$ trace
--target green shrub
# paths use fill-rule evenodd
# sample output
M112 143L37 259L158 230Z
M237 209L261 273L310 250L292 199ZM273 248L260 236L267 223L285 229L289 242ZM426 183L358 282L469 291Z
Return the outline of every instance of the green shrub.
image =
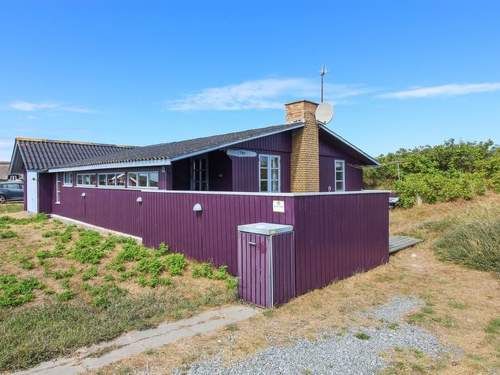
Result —
M192 277L197 278L203 277L206 278L212 278L213 272L213 266L209 263L203 263L199 264L193 264L191 268L192 268Z
M166 265L168 270L170 274L174 276L177 275L181 275L186 266L186 262L185 257L183 254L179 253L175 253L171 254L168 254L165 258Z
M377 168L365 168L364 173L365 186L369 188L380 188L396 190L400 197L400 204L404 207L414 206L417 196L421 197L424 202L431 203L449 201L460 199L470 199L476 195L484 193L486 188L500 191L500 148L496 147L491 140L484 142L456 142L452 138L441 145L419 147L412 149L401 149L394 153L378 156L381 166Z
M0 307L16 306L21 305L32 300L34 297L34 289L42 289L42 285L36 278L18 278L14 275L0 275Z
M236 290L238 287L239 280L235 277L229 276L225 281L226 286L228 290Z
M160 255L165 255L169 253L170 251L169 246L162 242L159 246L157 250L157 253Z
M437 255L439 259L464 265L468 267L480 270L500 273L500 216L497 210L492 210L478 216L467 222L460 223L443 234L441 238L437 240L434 246Z
M134 241L130 241L125 243L122 250L117 254L116 260L121 262L126 261L130 262L133 261L138 261L142 259L151 255L148 249L138 244Z
M162 260L158 257L152 257L148 258L144 258L139 261L136 268L139 272L147 274L150 274L154 276L158 276L160 274L165 270L166 266Z
M17 236L17 235L14 231L10 230L5 230L0 232L0 239L7 239L16 238Z
M116 242L114 237L109 237L103 240L102 236L98 232L90 230L82 230L80 233L80 239L76 242L72 252L72 257L82 263L98 264L104 256L115 248Z

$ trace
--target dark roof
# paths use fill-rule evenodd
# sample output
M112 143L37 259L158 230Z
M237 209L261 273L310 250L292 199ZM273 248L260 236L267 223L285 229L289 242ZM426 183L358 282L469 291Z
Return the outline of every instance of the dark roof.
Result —
M95 157L101 157L107 154L114 153L120 150L128 150L134 148L131 146L78 142L42 139L22 138L16 138L14 153L12 160L12 173L20 172L19 167L19 163L21 160L26 170L45 170L63 164L73 163L79 160ZM18 161L18 154L22 158Z
M170 160L175 160L216 149L246 141L250 139L257 138L301 127L304 125L298 122L290 124L274 126L224 134L169 143L165 143L128 149L84 159L77 160L66 164L59 165L58 168L68 168L92 165L97 165L106 164L169 159Z

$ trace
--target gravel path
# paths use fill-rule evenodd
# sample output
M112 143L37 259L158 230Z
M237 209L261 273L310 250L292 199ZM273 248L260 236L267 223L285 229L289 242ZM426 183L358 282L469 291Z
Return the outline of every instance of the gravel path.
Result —
M401 322L401 318L410 311L422 305L421 301L412 297L397 297L383 305L366 313L373 318L387 322L375 327L359 329L353 329L342 335L334 335L322 338L315 341L303 340L297 341L293 346L279 347L271 347L246 360L238 362L229 367L225 367L220 358L215 357L203 362L196 363L188 370L187 374L319 374L373 374L387 366L387 362L379 354L390 351L396 347L417 349L430 356L438 356L444 349L433 335L421 328ZM177 374L184 373L177 369ZM360 332L367 336L359 336Z

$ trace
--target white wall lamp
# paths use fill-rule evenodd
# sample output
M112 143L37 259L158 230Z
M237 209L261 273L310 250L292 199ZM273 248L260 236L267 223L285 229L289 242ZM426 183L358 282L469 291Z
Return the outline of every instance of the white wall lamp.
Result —
M193 209L192 210L197 213L201 213L203 210L203 209L200 203L196 203L193 207Z
M143 200L143 198L142 197L138 197L136 200L137 203L142 204Z

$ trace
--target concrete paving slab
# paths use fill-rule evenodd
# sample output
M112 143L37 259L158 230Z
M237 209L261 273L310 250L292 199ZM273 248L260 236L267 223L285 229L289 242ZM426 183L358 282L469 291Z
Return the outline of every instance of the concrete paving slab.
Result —
M231 306L215 310L211 310L190 318L168 323L164 323L155 328L139 331L132 331L119 337L114 340L78 350L74 357L62 358L57 360L45 362L31 369L14 373L18 375L72 375L100 368L139 353L172 343L180 339L210 332L230 324L245 320L257 314L258 310L248 306ZM103 355L97 356L100 352Z

